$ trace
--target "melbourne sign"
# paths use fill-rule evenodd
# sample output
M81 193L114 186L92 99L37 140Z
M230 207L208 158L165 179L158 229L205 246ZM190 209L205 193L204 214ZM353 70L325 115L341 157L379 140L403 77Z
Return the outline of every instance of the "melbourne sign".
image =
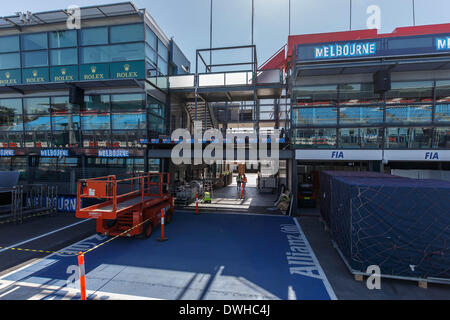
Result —
M334 44L316 47L314 49L314 56L316 59L325 58L354 57L374 55L376 52L376 42L371 42L369 43L356 43L338 44Z

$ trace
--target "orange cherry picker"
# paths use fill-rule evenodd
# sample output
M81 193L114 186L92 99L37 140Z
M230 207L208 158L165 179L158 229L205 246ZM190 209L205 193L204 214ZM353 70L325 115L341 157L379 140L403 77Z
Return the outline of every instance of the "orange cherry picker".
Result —
M164 209L165 224L170 223L174 210L173 198L169 192L169 173L146 173L138 176L119 180L113 175L96 178L79 180L77 186L77 197L76 218L96 218L96 227L97 233L112 236L123 234L122 236L148 238L151 234L153 229L161 225L161 216ZM81 207L82 199L86 202L97 202L86 207Z

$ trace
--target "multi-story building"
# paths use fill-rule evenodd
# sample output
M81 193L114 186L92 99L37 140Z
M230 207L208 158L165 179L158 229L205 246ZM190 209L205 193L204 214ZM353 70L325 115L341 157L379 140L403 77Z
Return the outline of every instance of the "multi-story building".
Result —
M169 127L169 101L167 93L167 75L189 73L190 63L173 40L168 38L145 9L138 10L132 3L114 4L81 8L80 29L69 29L66 21L72 18L67 11L62 10L4 17L0 21L0 170L20 170L22 180L29 182L49 181L60 186L60 193L73 193L76 180L80 178L160 169L160 160L150 159L147 152L147 142L151 138L167 134Z

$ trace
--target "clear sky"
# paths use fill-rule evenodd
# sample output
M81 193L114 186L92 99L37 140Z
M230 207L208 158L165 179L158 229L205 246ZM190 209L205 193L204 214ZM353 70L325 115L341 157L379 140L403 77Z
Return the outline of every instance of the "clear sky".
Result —
M172 36L194 66L196 49L209 47L210 0L134 0L133 2L139 9L146 8L169 38ZM350 0L291 0L291 34L304 34L350 30ZM288 18L289 0L255 0L255 26L254 37L258 55L258 63L261 64L286 43L289 29ZM251 43L251 0L213 0L213 46L222 46L245 45ZM413 0L352 0L352 29L366 29L367 7L372 4L379 5L381 12L381 33L390 33L398 26L409 26L413 24L412 4ZM46 0L42 1L30 0L21 0L9 1L3 0L0 9L0 16L12 15L18 11L38 12L65 8L72 4L83 6L121 2L125 1L107 0ZM450 0L415 0L415 17L416 25L443 23L450 23Z

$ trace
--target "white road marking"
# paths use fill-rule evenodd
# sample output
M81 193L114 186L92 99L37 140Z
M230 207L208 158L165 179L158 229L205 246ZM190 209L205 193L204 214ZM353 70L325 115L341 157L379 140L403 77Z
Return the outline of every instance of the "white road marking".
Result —
M63 227L49 232L33 238L17 243L11 245L5 248L0 250L0 253L9 250L10 248L14 248L22 246L22 245L33 241L47 236L61 231L91 220L93 219L88 219Z
M311 254L311 256L314 262L317 266L317 268L322 276L324 285L329 295L332 300L338 300L322 268L314 252L300 226L296 218L293 218L294 221L298 229L300 234L304 239L304 241L309 250Z

